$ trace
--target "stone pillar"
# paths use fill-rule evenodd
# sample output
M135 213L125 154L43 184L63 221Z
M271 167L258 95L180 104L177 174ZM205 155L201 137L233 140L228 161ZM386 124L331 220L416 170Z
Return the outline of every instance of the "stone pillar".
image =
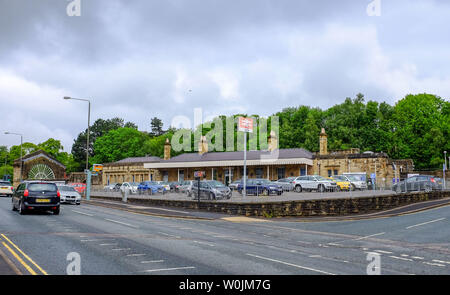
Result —
M319 154L322 155L326 155L328 154L327 149L327 135L324 128L321 129L320 138L320 150Z
M167 138L165 143L164 146L164 160L169 160L171 157L171 144L168 138Z
M202 155L206 153L208 153L208 144L206 138L206 136L202 136L200 142L199 141L198 151L200 155Z

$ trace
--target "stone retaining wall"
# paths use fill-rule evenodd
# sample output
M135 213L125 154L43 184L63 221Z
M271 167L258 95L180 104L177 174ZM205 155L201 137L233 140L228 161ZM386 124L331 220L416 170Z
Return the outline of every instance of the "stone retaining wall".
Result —
M303 217L324 216L339 216L371 213L390 209L411 204L425 201L441 199L450 197L450 191L436 191L432 192L417 192L367 197L352 198L332 199L306 200L302 200L278 202L256 202L252 203L246 202L239 203L235 202L222 202L200 201L200 209L206 211L223 213L237 215L269 217L276 217L299 216ZM138 204L155 206L174 207L190 209L198 209L199 205L197 201L187 200L139 199L129 197L128 202L134 204ZM106 197L97 197L93 196L93 198L116 200L118 198Z

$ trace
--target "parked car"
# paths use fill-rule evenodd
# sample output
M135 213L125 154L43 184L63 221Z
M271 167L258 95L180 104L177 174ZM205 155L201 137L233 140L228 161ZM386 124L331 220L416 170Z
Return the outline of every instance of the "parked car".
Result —
M86 189L86 184L84 183L70 183L67 185L74 187L74 188L78 193L83 194L84 194L84 193Z
M435 177L428 175L417 175L415 176L409 177L393 185L392 190L398 193L402 192L415 191L426 191L428 192L434 190L442 190L442 184L439 184Z
M122 183L112 183L108 185L107 184L104 188L104 191L109 192L115 192L120 191L120 189L122 185Z
M125 182L120 186L120 190L123 194L127 189L131 194L137 194L138 192L139 183L133 183Z
M218 181L212 180L208 180L206 181L200 181L200 188L198 181L194 181L192 188L190 192L190 197L195 199L198 198L199 190L200 190L200 199L216 200L217 199L230 199L232 195L231 189L224 184Z
M283 191L293 191L294 189L294 180L297 178L295 177L290 177L286 178L280 179L274 182L275 184L280 185L283 189Z
M193 180L189 180L187 181L183 181L180 186L178 190L179 190L179 192L188 194L191 192L192 186L195 181Z
M367 173L359 172L361 173L355 172L357 173L344 173L342 176L346 178L351 184L352 186L352 190L364 190L368 189L368 185L366 179L367 179L366 174Z
M14 192L14 188L9 181L0 181L0 196L7 196L12 197L12 196Z
M82 204L81 203L81 196L73 187L66 185L61 185L63 186L58 186L58 189L60 193L60 203L70 203L78 205Z
M340 175L336 175L331 177L331 179L335 181L337 185L337 189L341 191L350 191L352 188L351 182L345 177Z
M274 183L266 179L248 179L246 182L246 193L248 194L259 195L269 196L267 195L274 194L280 195L283 193L283 189L281 186ZM244 186L242 181L238 186L237 191L241 194L242 194L243 188Z
M237 190L237 188L239 184L239 182L240 184L242 180L236 180L232 182L227 186L232 190Z
M168 182L162 181L158 181L155 183L162 186L167 190L165 191L170 191L170 184Z
M153 194L166 192L166 191L165 187L160 185L155 182L149 181L145 181L140 183L137 190L139 194L150 192Z
M170 191L177 192L179 192L179 189L182 184L182 182L171 182L169 183L170 189Z
M299 193L303 191L303 190L308 191L312 191L314 190L320 192L330 191L334 191L337 189L337 185L334 181L318 175L312 175L310 176L301 176L296 178L294 182L294 185L295 191Z
M60 212L60 193L55 183L43 181L25 181L18 186L12 197L12 211L17 211L18 210L21 215L23 215L31 211L51 211L57 216Z

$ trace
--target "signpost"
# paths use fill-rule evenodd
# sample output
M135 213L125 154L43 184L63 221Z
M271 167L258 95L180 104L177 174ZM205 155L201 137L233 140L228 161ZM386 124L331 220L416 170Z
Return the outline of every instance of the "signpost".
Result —
M91 185L91 180L92 172L88 169L85 170L86 178L86 200L90 201Z
M200 209L200 183L201 179L205 177L205 171L195 171L194 173L194 177L198 182L198 187L197 185L198 191L197 190L198 205L198 209Z
M246 153L247 149L247 133L253 133L253 118L251 118L239 117L238 127L238 131L243 132L244 132L244 158L243 179L243 189L242 193L244 198L246 197L246 183L247 173L246 169L247 155Z

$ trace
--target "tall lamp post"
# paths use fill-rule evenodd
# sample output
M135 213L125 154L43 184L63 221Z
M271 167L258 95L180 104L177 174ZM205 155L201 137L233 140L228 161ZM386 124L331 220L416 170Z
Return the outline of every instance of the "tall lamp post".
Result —
M86 168L85 173L87 174L86 181L86 199L90 201L90 195L91 177L91 173L89 169L89 152L90 140L89 142L90 136L90 121L91 103L89 99L84 99L69 97L64 97L65 100L76 100L81 101L88 102L88 127L87 132L86 153Z
M446 178L445 173L447 169L447 156L446 158L447 151L444 151L444 158L445 164L444 162L443 177L443 181L444 189L446 189Z
M23 168L23 153L22 149L23 143L23 135L18 133L6 132L4 133L7 135L16 135L21 137L20 154L20 182L22 182L23 178L22 174Z

